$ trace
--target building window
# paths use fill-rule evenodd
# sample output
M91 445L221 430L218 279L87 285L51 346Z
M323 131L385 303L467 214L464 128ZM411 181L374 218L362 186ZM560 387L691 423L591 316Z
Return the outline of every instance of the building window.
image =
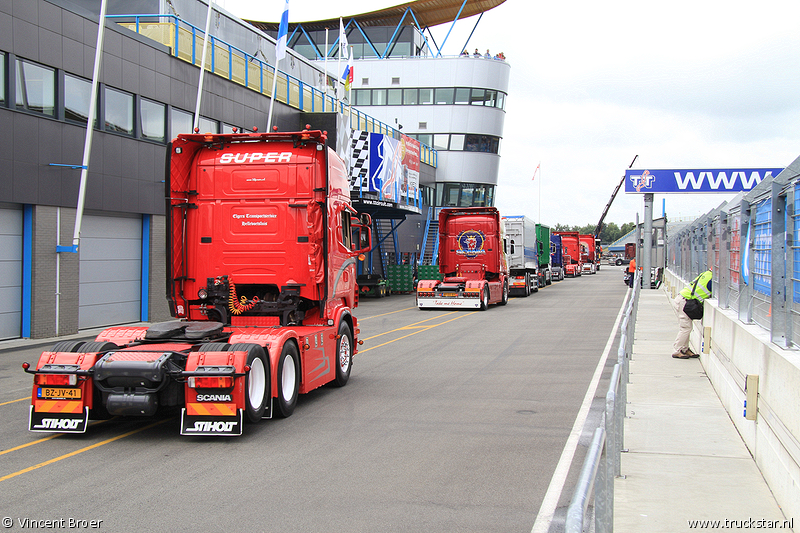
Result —
M498 92L497 98L496 107L500 109L504 109L505 99L506 94L502 92Z
M418 101L418 89L403 89L403 105L417 105Z
M437 205L447 207L484 207L493 205L493 185L470 183L446 183L436 183L436 198L438 201Z
M65 121L86 125L89 113L92 85L90 81L67 74L64 75L64 97Z
M496 105L498 91L494 90L489 90L487 89L485 93L485 106L495 107Z
M372 89L372 105L386 105L387 99L386 89Z
M105 130L129 135L133 135L134 131L134 111L133 107L134 99L133 95L129 93L106 87L104 92L105 98L105 103L104 107L105 115Z
M470 88L456 88L455 93L455 104L470 104Z
M433 147L437 150L448 150L448 146L449 134L434 134L434 142Z
M471 134L465 136L464 150L467 151L475 152L498 153L499 149L499 138L494 136Z
M0 105L5 105L6 101L5 89L6 81L6 74L5 76L6 68L6 57L4 53L0 53Z
M454 88L435 88L435 103L439 105L452 105L454 102Z
M432 146L433 142L433 135L431 134L417 134L412 137L414 137L422 143L428 146Z
M478 105L483 106L485 99L485 89L472 89L471 104L474 105Z
M452 134L450 141L450 150L455 151L464 151L465 134Z
M192 133L193 115L185 111L175 108L171 108L170 113L170 134L173 139L179 134L183 133L185 134Z
M141 99L140 107L141 109L140 115L142 136L143 139L164 143L166 140L166 128L165 105L160 103L144 99Z
M425 105L433 103L433 89L429 88L419 88L419 104Z
M198 123L199 131L201 133L219 133L219 124L217 121L201 116Z
M388 105L402 105L402 97L403 89L388 89L388 93L387 102Z
M26 110L51 116L55 116L55 69L46 67L17 58L16 65L16 103L17 109Z
M367 89L359 89L355 91L355 105L360 106L367 106L371 105L371 90Z

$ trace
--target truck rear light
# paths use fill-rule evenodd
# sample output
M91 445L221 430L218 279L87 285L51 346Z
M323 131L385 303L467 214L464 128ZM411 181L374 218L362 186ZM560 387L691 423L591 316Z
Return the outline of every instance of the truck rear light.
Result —
M188 384L190 388L203 389L215 389L232 388L234 384L234 376L193 376L188 378Z
M37 374L34 378L34 383L38 385L49 386L75 386L77 383L77 375L73 374Z

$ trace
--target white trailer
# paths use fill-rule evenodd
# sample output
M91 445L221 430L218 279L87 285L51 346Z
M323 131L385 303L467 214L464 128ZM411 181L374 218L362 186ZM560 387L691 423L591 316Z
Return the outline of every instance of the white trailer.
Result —
M502 217L504 230L504 247L508 263L509 273L509 290L512 295L528 296L533 292L537 292L539 287L538 276L539 265L537 244L536 225L533 221L524 216L508 216Z

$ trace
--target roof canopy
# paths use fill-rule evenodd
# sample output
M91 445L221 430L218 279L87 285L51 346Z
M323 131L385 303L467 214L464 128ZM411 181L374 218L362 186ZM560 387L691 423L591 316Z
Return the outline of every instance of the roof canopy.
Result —
M505 0L454 0L415 0L395 6L359 15L343 17L348 20L354 19L363 27L388 26L395 26L400 23L407 9L412 9L420 25L424 27L433 27L438 25L455 21L457 17L462 19L485 12L505 2ZM338 27L339 18L325 20L289 23L291 25L301 24L305 29L311 31ZM274 32L278 30L279 22L265 22L247 21L261 29ZM407 17L404 22L411 23Z

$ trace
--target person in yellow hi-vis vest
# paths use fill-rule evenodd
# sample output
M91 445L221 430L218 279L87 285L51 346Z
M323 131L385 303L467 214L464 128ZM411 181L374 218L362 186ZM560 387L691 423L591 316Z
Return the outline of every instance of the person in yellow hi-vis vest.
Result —
M712 270L707 270L699 275L688 285L672 300L672 305L679 321L679 330L673 346L673 358L685 359L699 357L699 355L691 350L688 345L692 326L692 320L701 318L703 301L712 295Z

